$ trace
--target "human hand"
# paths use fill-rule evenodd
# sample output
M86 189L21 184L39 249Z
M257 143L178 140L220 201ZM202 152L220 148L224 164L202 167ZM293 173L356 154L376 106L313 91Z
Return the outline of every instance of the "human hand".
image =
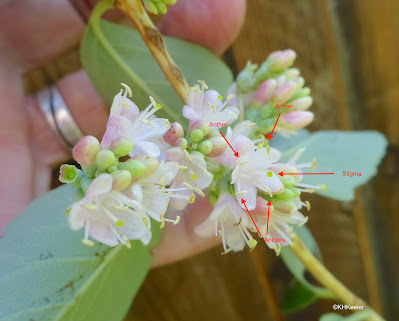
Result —
M32 0L10 1L0 4L0 98L0 111L3 115L0 119L0 167L2 171L2 181L0 185L0 235L8 222L16 216L34 199L49 190L52 167L68 160L70 156L63 144L47 123L35 96L25 96L22 89L21 74L44 65L78 44L84 31L84 22L70 1ZM245 10L245 0L179 0L175 6L170 8L167 14L159 24L161 32L193 42L199 43L220 54L230 45L242 26ZM199 252L214 245L216 241L202 240L193 233L194 227L206 219L211 210L210 204L203 198L186 208L179 224L165 227L160 244L154 250L153 266L161 265ZM104 131L109 111L93 88L83 70L63 77L56 85L77 124L83 132L101 138ZM94 114L96 122L92 122ZM176 216L172 212L167 215Z

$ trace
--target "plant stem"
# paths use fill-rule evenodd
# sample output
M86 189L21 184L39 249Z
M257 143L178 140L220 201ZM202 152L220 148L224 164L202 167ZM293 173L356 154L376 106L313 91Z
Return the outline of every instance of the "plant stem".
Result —
M148 48L160 67L166 77L182 101L185 104L189 90L188 86L182 72L173 61L168 52L164 43L162 36L150 19L143 6L141 0L114 0L114 6L124 12L134 24Z
M296 235L292 235L292 240L294 244L290 247L292 251L306 267L311 274L324 286L332 291L336 296L339 299L345 304L355 306L357 305L365 307L365 310L370 310L370 316L366 319L369 321L384 321L384 319L373 310L368 304L358 297L347 288L338 280L335 277L331 272L327 270L325 266L321 264ZM352 310L355 312L358 310Z

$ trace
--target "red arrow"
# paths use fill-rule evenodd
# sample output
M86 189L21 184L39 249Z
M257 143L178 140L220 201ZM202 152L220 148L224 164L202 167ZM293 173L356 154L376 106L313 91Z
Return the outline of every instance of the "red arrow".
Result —
M271 203L269 200L267 204L268 208L268 213L267 222L267 226L266 235L268 234L269 220L269 216Z
M275 124L273 128L273 129L269 135L268 133L268 139L270 140L273 136L272 135L276 126L277 123L281 114L279 114Z
M280 172L279 175L283 177L283 175L333 175L336 173L286 173Z
M236 152L227 140L224 135L220 132L220 133L226 141L227 143L233 151L234 152L234 156L239 157L239 156L238 152Z
M258 232L258 234L261 238L262 237L260 232L252 216L247 207L245 203L246 201L243 199L241 199L241 204L244 204L245 207L253 222Z

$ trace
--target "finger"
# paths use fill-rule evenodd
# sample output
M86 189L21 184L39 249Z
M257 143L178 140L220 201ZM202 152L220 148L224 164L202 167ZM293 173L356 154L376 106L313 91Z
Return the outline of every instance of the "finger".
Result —
M203 45L218 54L223 53L231 44L238 34L242 27L244 21L246 5L246 0L179 0L176 4L168 9L168 13L158 25L161 32L165 34L183 39Z
M70 111L73 119L81 131L85 134L96 136L100 141L104 131L109 113L109 110L96 92L89 80L85 72L81 70L63 77L56 85L66 105ZM37 95L27 97L28 112L30 120L32 124L32 144L35 151L36 162L44 166L51 167L66 161L72 157L66 149L62 141L46 121L45 116L41 110L38 103Z
M166 225L162 232L160 244L152 250L154 257L152 263L152 267L156 267L162 265L171 263L196 254L215 246L220 243L220 239L205 239L201 238L194 233L194 228L207 219L213 208L206 198L197 198L194 204L188 205L184 211L178 211L170 207L167 214L168 218L173 219L178 215L181 216L181 220L177 225L167 224Z
M32 174L33 170L30 156L28 124L26 117L21 80L16 67L9 62L0 52L0 112L2 116L0 118L0 166L1 172L0 195L0 236L6 224L14 217L24 209L27 204L31 201L32 195Z

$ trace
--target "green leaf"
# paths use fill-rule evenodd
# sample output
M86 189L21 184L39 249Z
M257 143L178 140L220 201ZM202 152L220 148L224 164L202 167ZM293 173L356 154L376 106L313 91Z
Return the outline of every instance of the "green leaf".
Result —
M283 300L280 307L283 312L289 313L305 307L312 303L318 298L334 298L334 296L329 289L316 286L310 283L305 277L306 268L291 250L291 247L282 247L280 255L284 263L293 275L297 283L292 283L285 292ZM314 255L321 261L322 261L321 255L318 247L309 229L305 226L299 227L295 226L294 230L297 235L310 251Z
M284 313L291 313L296 311L302 309L311 304L317 299L317 295L299 282L297 280L293 279L290 283L288 287L285 291L282 301L279 306L280 310Z
M46 194L32 203L23 213L7 226L4 235L0 240L0 321L26 321L30 320L43 321L115 321L122 320L127 312L132 300L146 276L152 257L148 249L159 241L160 231L157 223L152 225L153 238L149 247L144 246L138 241L134 241L130 250L121 245L113 248L99 244L91 248L84 246L81 242L83 231L72 232L69 228L63 211L70 203L72 188L65 185Z
M333 175L305 175L302 182L313 185L318 184L324 184L328 187L326 191L318 190L317 193L323 196L342 201L351 201L354 197L354 189L358 186L364 184L377 173L377 168L386 151L387 143L385 138L381 133L374 131L357 131L353 132L331 131L322 131L310 134L304 130L300 130L298 136L292 140L279 137L274 137L271 141L273 146L283 151L282 161L287 161L300 147L306 147L306 150L298 161L298 163L311 161L315 157L317 161L317 173L336 173ZM343 171L362 173L361 176L352 176L354 177L343 176ZM305 168L303 172L313 172Z
M113 98L119 91L121 82L128 84L132 88L133 94L132 99L141 110L149 104L149 96L153 96L155 100L164 107L156 113L158 117L167 117L171 122L178 121L184 124L188 121L182 117L183 104L168 82L139 35L135 30L98 19L104 9L108 9L103 2L103 8L99 8L92 17L81 44L80 52L82 63L91 80L98 92L107 104L111 104ZM181 40L169 37L164 37L165 44L172 58L182 71L190 87L197 84L197 80L204 80L210 88L217 90L223 95L233 81L232 74L228 67L218 58L208 50L200 46Z

